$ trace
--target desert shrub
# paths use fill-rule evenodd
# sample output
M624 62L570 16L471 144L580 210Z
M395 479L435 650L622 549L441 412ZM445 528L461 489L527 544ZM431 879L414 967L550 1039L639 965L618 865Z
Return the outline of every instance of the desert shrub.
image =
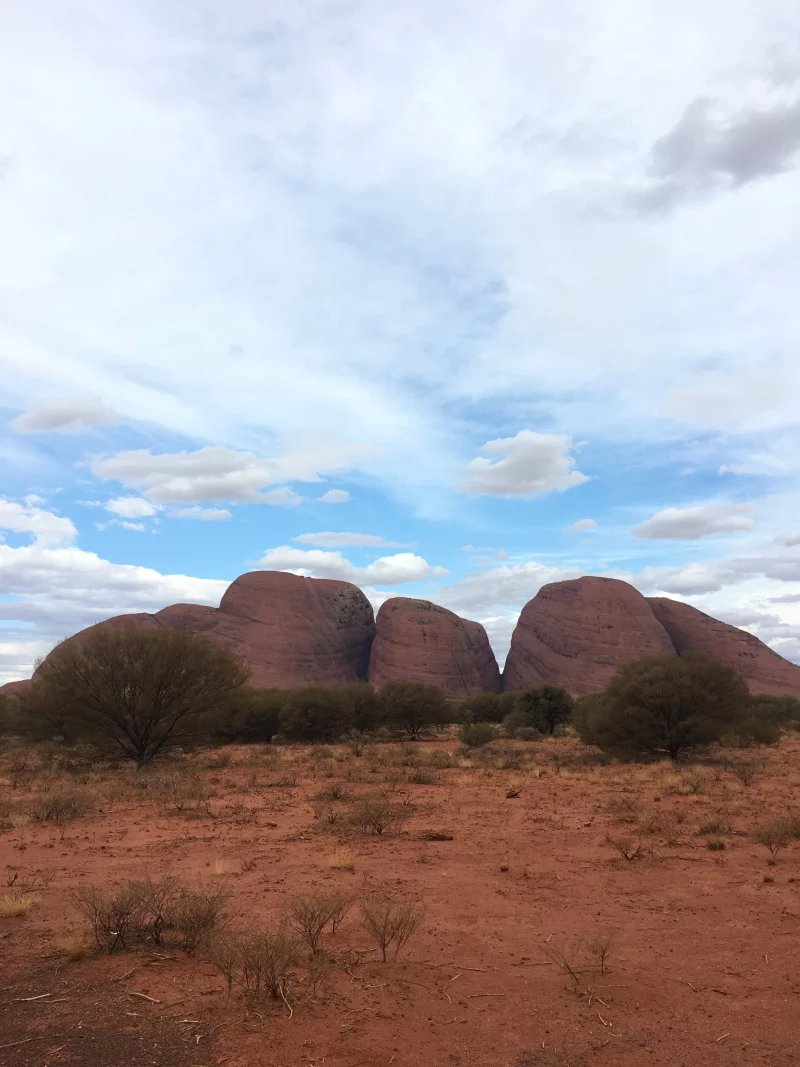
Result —
M623 795L623 796L611 798L606 807L607 811L617 823L627 823L634 824L637 820L640 806L638 800L631 796Z
M437 785L441 782L438 775L433 769L422 767L416 767L408 777L409 784L423 785L428 786Z
M710 851L721 851L726 849L726 843L718 838L710 838L706 844L706 848Z
M247 668L231 651L189 630L161 628L152 631L129 628L99 628L76 639L68 639L56 647L41 665L31 691L31 699L49 707L57 707L67 730L94 743L100 750L128 759L145 766L172 746L195 739L204 717L218 712L247 679Z
M353 726L353 711L339 690L316 686L296 690L289 694L281 711L280 722L280 733L290 741L331 743L346 733Z
M16 889L12 889L8 892L0 895L0 918L15 918L25 916L35 902L35 897L32 893Z
M609 835L606 839L609 845L611 845L626 862L631 862L637 860L642 856L643 844L640 839L635 840L626 836L617 836Z
M461 742L470 748L482 747L495 739L497 735L494 727L488 722L472 722L463 724L459 731L459 738Z
M92 886L79 888L71 893L71 902L89 923L98 949L112 954L117 948L126 948L141 927L142 907L143 903L141 893L135 884L127 884L119 889L104 891Z
M510 693L480 693L461 701L458 717L463 723L501 723L507 714L513 710L515 695Z
M423 736L431 727L449 722L456 709L449 706L444 694L438 687L421 683L394 681L386 684L379 693L385 722L404 734L410 739L417 739Z
M298 945L290 930L284 923L272 929L240 934L238 938L238 973L241 984L246 994L255 999L267 994L275 999L286 996L289 969L297 961Z
M627 663L620 668L603 694L578 702L573 719L582 741L621 755L664 754L675 760L685 751L717 741L740 720L749 700L746 685L735 671L698 654L654 657Z
M755 715L748 715L736 723L732 731L724 737L723 741L736 745L744 746L759 745L772 745L780 739L781 733L781 728L779 724L764 718L760 718Z
M352 898L347 894L336 891L317 891L296 897L290 902L290 923L299 936L307 943L313 955L317 953L320 936L326 926L330 921L334 931L352 905Z
M614 942L614 935L608 931L601 931L588 935L585 939L586 948L591 956L596 960L601 976L605 975L608 965L608 959L611 953Z
M750 702L748 718L752 718L775 726L796 729L800 726L800 699L790 696L762 695L753 695Z
M794 821L781 815L753 829L751 836L753 840L767 849L771 858L771 863L775 863L778 852L784 848L794 840L796 835Z
M538 730L528 726L520 726L513 729L513 738L518 741L529 742L535 741L540 739L541 735ZM506 728L508 731L508 726Z
M701 824L698 830L698 835L718 835L730 833L730 823L728 819L721 814L717 814Z
M519 728L532 728L543 734L553 735L558 727L569 722L573 711L574 703L569 694L562 688L550 685L543 685L516 693L513 711L505 719L506 730L512 737Z
M357 683L343 687L338 691L343 702L350 709L350 729L357 734L370 734L382 725L382 702L372 686L366 683Z
M745 760L724 759L723 765L729 772L743 784L749 787L754 781L757 775L757 767L755 763Z
M396 902L384 895L377 893L367 896L362 902L362 914L364 927L376 942L381 952L383 961L387 961L388 952L393 948L395 961L400 952L420 926L424 918L425 911L424 906L408 902Z
M207 942L218 928L223 918L227 896L222 889L189 889L185 888L180 890L174 903L170 924L180 932L178 946L188 953L194 951L198 946Z
M177 767L152 776L148 784L150 791L156 795L164 808L180 813L204 811L206 815L212 816L210 804L214 794L209 786L197 775L188 774Z
M406 820L411 813L410 804L395 800L389 795L383 793L368 795L360 798L351 809L348 820L352 826L362 832L379 836L391 830L398 829Z
M84 793L71 792L47 792L35 798L31 805L28 813L34 821L42 823L48 822L61 823L69 819L81 817L90 811L93 805L90 796Z
M242 741L250 743L270 743L279 731L281 712L289 696L285 691L242 685L232 696L225 706L213 715L206 716L205 724L209 737L227 742Z

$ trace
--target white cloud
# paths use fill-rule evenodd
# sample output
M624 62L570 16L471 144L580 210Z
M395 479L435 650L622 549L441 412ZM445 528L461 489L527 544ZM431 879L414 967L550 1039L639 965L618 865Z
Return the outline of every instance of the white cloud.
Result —
M449 572L443 567L431 565L423 558L415 554L406 552L378 558L366 566L358 566L349 561L341 552L318 549L301 549L285 545L270 549L259 559L259 565L267 569L294 571L318 577L333 578L355 583L401 584L445 575Z
M0 619L28 628L26 642L30 648L30 659L22 653L14 655L14 664L8 667L7 680L31 672L34 649L39 656L63 637L97 621L126 612L156 611L176 601L216 605L228 585L226 581L193 577L181 574L162 574L153 568L114 563L74 546L56 548L38 544L17 548L0 544L0 586L8 596L0 602Z
M298 504L301 497L286 485L265 491L263 487L290 477L306 480L316 480L319 456L286 455L279 460L261 459L251 452L239 452L220 446L207 446L194 451L155 454L146 449L123 452L92 462L92 472L105 480L114 480L139 489L148 500L161 504L176 503L258 502L281 506ZM331 466L336 466L337 460L330 459Z
M495 439L485 443L480 451L488 455L478 456L467 464L465 471L470 477L460 486L464 491L474 494L493 494L507 496L532 497L553 491L563 491L589 480L575 468L575 461L570 453L573 446L571 438L559 435L542 434L523 429L513 437Z
M0 530L32 535L37 544L45 545L60 544L72 541L77 535L76 528L70 519L32 505L21 504L6 498L0 498Z
M30 434L45 432L61 432L76 433L81 432L93 426L117 422L118 416L114 411L95 398L78 398L73 400L34 405L11 421L10 425L17 433Z
M340 489L332 489L327 491L319 498L320 502L328 504L342 504L350 501L350 492Z
M632 530L637 537L652 539L697 539L724 533L750 531L755 525L753 516L754 508L752 504L712 504L684 507L671 507L658 512Z
M106 510L121 518L128 519L137 519L151 517L158 513L159 509L149 501L139 497L121 497L108 500L104 506Z
M295 536L294 540L303 544L308 544L324 548L361 547L404 547L401 543L389 540L379 535L351 532L324 531L315 533L306 533Z
M171 516L180 518L197 519L201 521L222 521L229 520L232 516L230 510L221 508L194 506L176 509L170 512Z
M575 521L567 528L569 532L586 532L596 530L598 526L596 520L590 518L586 518Z

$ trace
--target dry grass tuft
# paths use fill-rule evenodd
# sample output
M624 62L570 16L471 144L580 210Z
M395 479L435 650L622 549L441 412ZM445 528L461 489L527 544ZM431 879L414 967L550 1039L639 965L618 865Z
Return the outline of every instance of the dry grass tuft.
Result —
M345 846L343 846L334 850L328 858L328 866L334 870L344 870L352 872L355 870L356 862L356 855L353 850Z
M35 897L31 893L15 890L13 890L0 896L0 918L7 918L20 917L25 916L35 902Z

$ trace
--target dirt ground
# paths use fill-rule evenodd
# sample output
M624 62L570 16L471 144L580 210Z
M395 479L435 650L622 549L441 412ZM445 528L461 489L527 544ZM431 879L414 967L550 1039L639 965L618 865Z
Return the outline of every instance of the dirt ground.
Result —
M737 751L691 765L602 765L574 740L498 744L466 754L456 740L371 746L359 756L344 748L236 747L184 756L146 774L97 766L65 769L58 754L8 751L0 758L0 898L26 887L34 902L23 916L0 917L0 1065L160 1067L510 1067L661 1064L675 1066L800 1065L800 843L785 846L771 866L768 851L748 836L770 817L800 810L800 739L790 737L774 748ZM286 914L290 899L318 888L343 888L358 896L377 888L426 907L424 922L398 959L384 964L362 923L358 904L322 946L331 971L313 997L300 959L283 1000L247 1001L236 987L228 999L225 981L205 957L161 946L76 959L89 932L69 898L75 888L169 874L192 886L225 886L230 922L243 929L272 925ZM407 821L379 836L360 832L346 823L355 797L384 790L409 809ZM94 805L86 814L53 823L32 821L29 813L44 795L77 790ZM603 974L590 944L611 938ZM742 762L756 773L749 785L739 779ZM353 870L331 865L344 849ZM431 830L453 840L423 840Z

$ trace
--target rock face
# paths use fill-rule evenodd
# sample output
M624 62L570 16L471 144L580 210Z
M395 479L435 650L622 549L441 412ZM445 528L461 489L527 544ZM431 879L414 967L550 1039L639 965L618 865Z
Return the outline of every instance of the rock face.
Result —
M193 630L231 647L250 667L250 680L253 685L273 687L297 687L314 684L335 686L366 680L370 649L375 628L372 607L359 588L346 582L301 577L283 572L257 571L240 576L227 590L218 609L192 604L175 604L154 614L141 613L114 617L75 635L76 640L100 627L134 626L138 628L177 627Z
M375 636L371 652L368 679L376 688L396 679L438 685L449 698L463 698L484 691L498 692L500 679L498 667L484 628L478 623L463 619L451 611L425 600L398 597L387 600L378 611Z
M31 684L31 679L8 682L0 686L0 698L16 698L21 697Z
M524 608L514 631L503 677L503 690L513 691L543 684L561 685L575 696L603 689L621 664L641 657L676 653L673 644L664 628L656 618L646 598L625 582L610 578L585 577L546 585Z
M711 617L688 604L665 598L649 598L649 603L655 616L667 632L677 653L692 652L702 653L734 669L742 675L753 693L763 694L800 696L800 667L784 659L753 635Z

